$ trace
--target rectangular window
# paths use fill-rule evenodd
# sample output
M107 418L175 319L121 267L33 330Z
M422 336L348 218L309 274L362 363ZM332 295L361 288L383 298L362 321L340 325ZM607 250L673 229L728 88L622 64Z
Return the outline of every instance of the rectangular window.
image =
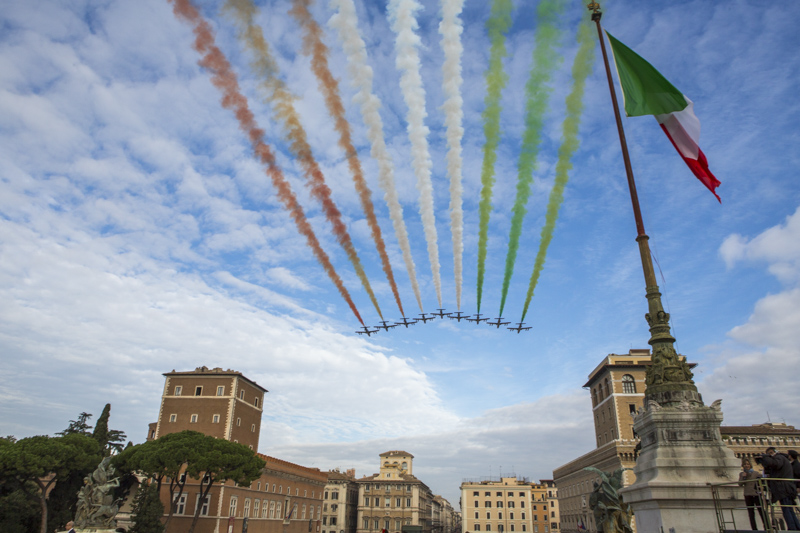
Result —
M400 497L396 497L395 500L395 506L397 507L401 507L401 499Z
M385 507L390 507L390 503L391 499L388 497L386 497L385 500Z
M241 426L241 418L239 417L237 417L237 421L236 425L239 426Z
M504 507L503 506L503 502L502 501L498 501L497 503L497 507L500 508Z
M176 386L175 388L174 395L177 396L181 396L182 388L182 386Z
M275 501L270 501L269 508L269 518L275 518Z
M523 501L521 502L520 503L521 508L525 508L525 502Z
M379 520L377 519L376 519L373 521L374 529L376 529L376 530L380 528Z
M337 525L337 517L333 516L332 516L330 521L330 525L332 526Z
M521 519L524 520L526 519L526 514L527 513L523 512L522 511L521 516L522 514Z
M331 499L334 500L338 500L339 496L339 495L338 491L333 491L331 494Z
M253 502L253 516L254 518L258 518L259 514L260 500L256 499Z
M224 386L218 386L217 389L217 396L224 396Z
M279 500L277 503L276 501L276 517L281 518L282 516L282 504Z
M503 519L503 515L502 512L498 512L498 520L502 520Z
M197 423L198 417L198 415L196 414L192 414L190 418L190 423Z
M370 504L370 497L365 497L365 501L364 505L367 506L371 505Z
M328 491L324 491L324 498L325 500L329 499L329 493Z
M261 512L261 518L267 518L268 516L268 500L264 499L262 503Z
M514 524L510 524L510 531L515 531L515 526Z
M491 531L491 524L486 524L486 531Z
M251 503L249 498L245 498L244 502L243 517L249 517L250 509L250 503Z
M512 512L510 512L510 519L513 520L514 518L514 513Z
M474 491L473 494L474 497L478 497L479 496L479 492L478 491Z
M476 523L474 526L475 531L478 532L476 531L481 531L480 526L481 525Z
M238 500L236 496L231 496L230 500L229 509L229 515L230 517L234 517L236 516L236 512Z
M245 392L246 391L242 390L240 392L240 399L244 400Z
M363 521L363 528L365 529L369 529L369 520L368 518L364 518Z
M523 492L519 492L519 497L523 497L523 498L525 497L525 493Z
M491 519L491 514L490 512L486 512L486 518L487 520Z
M479 519L479 512L476 511L474 514L474 517L476 520Z
M272 484L272 491L274 494L276 487L276 485L274 484Z
M306 509L307 511L306 504L304 504L302 505L302 510L301 519L305 520L306 518Z
M257 396L254 400L254 406L257 407L259 406L259 399Z
M497 493L496 491L496 496L498 497L502 497L503 495L503 493L499 491Z
M251 427L251 432L255 432L255 428L256 428L255 424L252 424Z
M487 508L491 508L491 501L488 501L488 500L484 502L484 506Z
M411 498L406 498L406 507L411 507Z
M169 420L171 422L176 422L177 418L177 414L171 414Z
M179 498L177 503L176 510L175 514L181 515L185 514L186 504L187 495L186 494L182 494Z
M491 496L491 492L488 492L488 491L484 493L485 498L486 497L490 497Z
M201 396L203 387L201 386L197 386L195 389L195 396Z
M323 516L322 521L322 525L327 525L327 516Z

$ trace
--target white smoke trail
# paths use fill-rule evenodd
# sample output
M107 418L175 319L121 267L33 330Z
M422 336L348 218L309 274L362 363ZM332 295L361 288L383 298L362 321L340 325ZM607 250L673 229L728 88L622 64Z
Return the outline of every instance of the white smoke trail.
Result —
M366 126L371 145L371 155L377 161L379 169L378 176L380 185L384 192L384 199L387 204L395 233L401 250L414 294L421 311L422 307L420 291L406 227L394 180L394 165L385 143L382 120L379 113L381 103L377 96L372 93L373 72L367 61L366 45L359 33L357 16L353 0L331 0L329 5L337 11L327 23L338 31L339 37L346 55L352 84L358 91L353 100L359 104L362 116Z
M439 307L442 308L440 269L431 177L431 161L428 148L427 136L429 131L424 121L427 114L425 108L425 94L420 73L420 61L418 51L421 38L414 32L418 27L415 13L423 7L415 0L390 0L388 7L390 22L395 33L396 65L402 74L400 84L408 110L407 117L407 129L412 149L412 164L417 180L416 186L420 194L419 203L419 210L423 225Z
M463 102L460 90L463 80L461 74L461 57L463 53L461 38L463 27L459 16L463 8L464 0L442 0L442 20L439 26L439 31L442 36L441 45L444 51L445 57L442 69L443 73L443 88L447 99L441 108L444 110L448 150L446 158L448 173L450 180L450 211L457 307L461 309L463 238L462 180L461 142L464 131L462 124L463 112L462 108Z

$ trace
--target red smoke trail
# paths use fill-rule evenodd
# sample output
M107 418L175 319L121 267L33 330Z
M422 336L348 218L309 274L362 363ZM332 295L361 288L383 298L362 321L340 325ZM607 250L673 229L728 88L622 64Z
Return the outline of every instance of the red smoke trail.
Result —
M334 119L336 131L339 135L338 145L344 150L357 192L381 260L383 270L389 282L401 314L405 316L390 262L371 198L371 192L364 177L362 167L352 140L350 126L346 119L344 107L340 96L338 82L331 73L328 64L329 49L321 40L322 31L307 8L313 0L294 0L293 8L288 12L298 20L304 31L304 53L312 55L312 70L317 78L329 112Z
M233 110L242 130L247 134L259 159L266 167L266 171L278 193L279 198L290 213L300 233L305 236L313 252L361 324L364 323L349 294L316 237L289 184L276 164L274 156L269 147L263 142L264 131L257 126L253 114L249 109L247 99L240 91L237 78L225 56L215 44L214 36L209 24L205 21L189 0L167 0L174 4L174 15L191 23L195 39L193 46L202 56L198 64L212 72L211 82L223 93L222 106Z

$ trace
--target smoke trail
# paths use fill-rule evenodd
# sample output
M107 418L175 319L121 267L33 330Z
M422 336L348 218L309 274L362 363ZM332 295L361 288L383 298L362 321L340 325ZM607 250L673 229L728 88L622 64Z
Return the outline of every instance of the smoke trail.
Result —
M266 79L261 86L265 91L268 101L272 104L276 115L283 123L291 150L296 156L302 167L312 195L320 202L327 220L331 223L334 235L345 251L379 316L383 319L381 311L340 212L331 196L331 192L313 154L299 116L293 105L293 96L277 76L277 64L272 56L260 28L253 23L255 7L250 0L229 0L225 6L235 14L240 36L255 55L252 68Z
M266 167L266 171L278 193L279 198L290 213L300 233L304 235L315 256L337 288L361 324L364 323L341 279L336 272L329 258L322 248L291 188L276 163L275 158L268 145L264 141L264 131L259 128L249 107L246 97L240 91L237 78L225 56L215 44L214 36L209 24L205 21L189 0L167 0L175 4L173 9L176 16L190 22L196 39L192 46L203 56L198 64L212 72L211 82L223 93L222 103L223 107L233 110L242 130L246 133L258 158Z
M592 71L595 43L592 25L587 22L581 24L578 33L579 48L575 57L572 69L573 87L566 99L566 116L563 123L562 144L559 148L555 182L548 201L545 224L541 232L541 239L527 293L521 320L524 320L542 269L544 265L547 249L552 238L559 209L563 200L564 189L569 178L569 171L572 167L571 158L579 145L578 132L583 105L583 98L586 80Z
M367 128L367 132L371 145L371 154L378 164L378 177L389 212L395 234L399 244L415 298L421 311L422 307L420 292L406 227L403 217L403 210L399 200L394 181L394 166L385 142L382 121L379 113L380 101L372 92L373 71L367 63L366 46L358 30L357 17L353 0L331 0L331 4L338 12L329 19L329 25L337 30L347 57L351 81L358 91L353 101L360 103L360 111Z
M488 226L492 205L492 194L497 148L500 138L500 97L507 80L503 70L502 60L506 54L505 41L507 32L510 26L512 5L511 0L493 0L491 15L486 24L491 43L489 65L485 74L487 89L483 114L485 139L481 178L482 185L479 206L479 231L477 281L477 307L480 314L485 270L485 263L487 252Z
M294 5L290 13L299 21L304 32L304 52L312 52L312 69L319 82L319 87L324 96L327 108L335 123L335 128L339 136L338 144L345 152L354 183L374 241L380 256L383 270L389 282L400 312L404 316L402 304L386 248L371 199L371 192L366 182L358 155L352 141L350 126L346 119L337 81L332 75L328 66L328 49L321 39L321 29L308 10L311 0L294 0Z
M462 99L460 90L463 80L461 74L461 57L463 53L461 38L463 27L459 16L463 8L464 0L442 0L442 20L439 26L439 31L442 36L441 44L445 54L445 58L442 69L443 75L443 89L447 98L442 108L445 114L446 134L448 144L447 167L450 180L450 208L453 249L454 272L457 306L460 311L463 276L462 258L463 254L462 170L461 145L464 130L462 126Z
M417 180L416 186L420 194L419 203L419 210L423 225L438 303L442 308L440 269L434 211L433 190L431 179L431 161L428 149L427 137L429 130L423 121L427 115L425 108L425 95L420 74L420 61L418 51L420 40L414 29L419 28L414 14L423 7L415 0L390 0L388 8L392 29L396 34L396 67L402 71L400 84L408 110L407 117L407 129L412 147L412 164Z
M510 282L513 272L518 250L523 221L525 215L535 168L544 116L552 89L548 85L560 58L555 50L560 33L556 25L557 19L563 7L563 0L541 0L537 7L537 15L538 23L533 54L533 66L526 87L526 101L525 128L518 164L518 174L517 189L509 235L509 242L506 260L499 315L502 316Z

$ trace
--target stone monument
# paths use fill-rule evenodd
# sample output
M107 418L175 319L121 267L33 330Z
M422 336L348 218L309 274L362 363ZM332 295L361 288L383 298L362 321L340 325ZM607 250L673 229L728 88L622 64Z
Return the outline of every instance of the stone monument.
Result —
M120 500L114 498L114 491L119 485L119 478L114 476L115 468L110 464L111 458L106 456L92 474L84 479L84 485L79 492L75 521L75 526L78 531L114 531L116 524L115 517L119 508Z
M599 533L633 533L631 525L632 513L631 508L620 498L619 491L622 485L622 475L626 469L622 468L617 469L610 475L594 467L586 467L585 470L597 473L601 479L600 483L595 482L593 491L590 497L589 505L593 513L595 523Z

